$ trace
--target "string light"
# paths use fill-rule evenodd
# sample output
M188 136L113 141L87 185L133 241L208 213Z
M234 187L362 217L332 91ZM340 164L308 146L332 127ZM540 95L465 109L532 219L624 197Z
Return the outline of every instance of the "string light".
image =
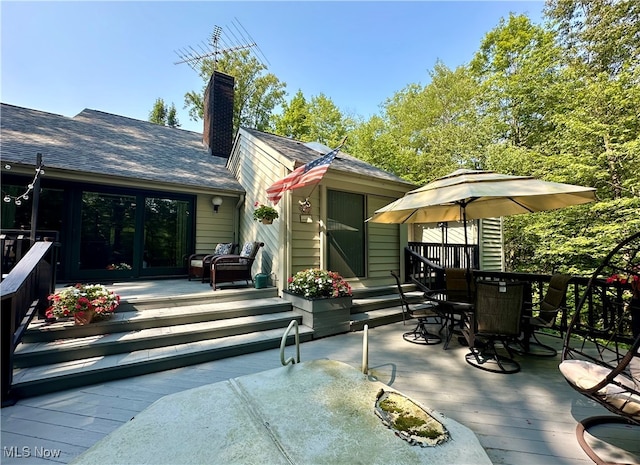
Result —
M35 168L35 175L33 181L27 185L26 191L22 194L18 196L14 197L7 193L3 192L3 200L5 203L9 203L13 201L15 205L20 206L23 200L29 200L29 195L34 188L34 186L38 178L46 173L45 172L42 164ZM3 167L7 170L11 170L11 165L7 164Z

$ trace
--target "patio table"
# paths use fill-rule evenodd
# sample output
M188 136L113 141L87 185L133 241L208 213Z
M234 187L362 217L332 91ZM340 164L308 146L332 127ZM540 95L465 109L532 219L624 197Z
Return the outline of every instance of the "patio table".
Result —
M430 301L435 302L440 308L442 313L446 315L446 320L444 324L447 330L445 342L443 346L443 350L447 349L453 335L456 330L456 323L464 336L463 328L469 323L469 315L473 313L475 307L473 303L449 299L448 294L444 291L437 291L425 297ZM470 342L465 335L468 343Z

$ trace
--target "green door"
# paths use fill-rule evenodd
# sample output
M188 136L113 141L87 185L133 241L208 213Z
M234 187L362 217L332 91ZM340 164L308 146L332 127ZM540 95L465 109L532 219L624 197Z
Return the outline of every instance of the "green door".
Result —
M365 200L363 195L339 191L327 190L327 226L328 248L328 270L339 272L343 277L365 277L365 267Z

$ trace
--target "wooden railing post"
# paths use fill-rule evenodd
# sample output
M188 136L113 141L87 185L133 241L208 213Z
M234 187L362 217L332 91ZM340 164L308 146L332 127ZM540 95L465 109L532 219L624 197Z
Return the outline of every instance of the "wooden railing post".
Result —
M51 268L55 266L55 262L47 264L47 258L51 261L55 260L55 244L51 242L36 242L10 272L2 282L0 315L1 357L0 378L2 382L1 391L2 406L11 405L16 402L11 391L13 376L13 356L16 347L20 342L29 324L39 309L46 305L46 298L53 289L53 285Z
M1 369L1 374L2 390L1 397L2 407L14 404L15 400L10 398L10 390L12 383L13 373L14 333L16 312L14 308L16 299L12 297L2 300L0 310L0 329Z

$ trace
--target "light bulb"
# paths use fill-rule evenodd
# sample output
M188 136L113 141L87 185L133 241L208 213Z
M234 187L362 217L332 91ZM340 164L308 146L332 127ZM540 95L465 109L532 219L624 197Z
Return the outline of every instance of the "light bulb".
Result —
M17 199L15 201L15 205L20 206L22 204L21 200Z
M28 194L26 193L22 195L22 197L24 200L28 200L29 198Z
M3 201L7 203L11 202L11 197L8 195L6 195L3 199Z

